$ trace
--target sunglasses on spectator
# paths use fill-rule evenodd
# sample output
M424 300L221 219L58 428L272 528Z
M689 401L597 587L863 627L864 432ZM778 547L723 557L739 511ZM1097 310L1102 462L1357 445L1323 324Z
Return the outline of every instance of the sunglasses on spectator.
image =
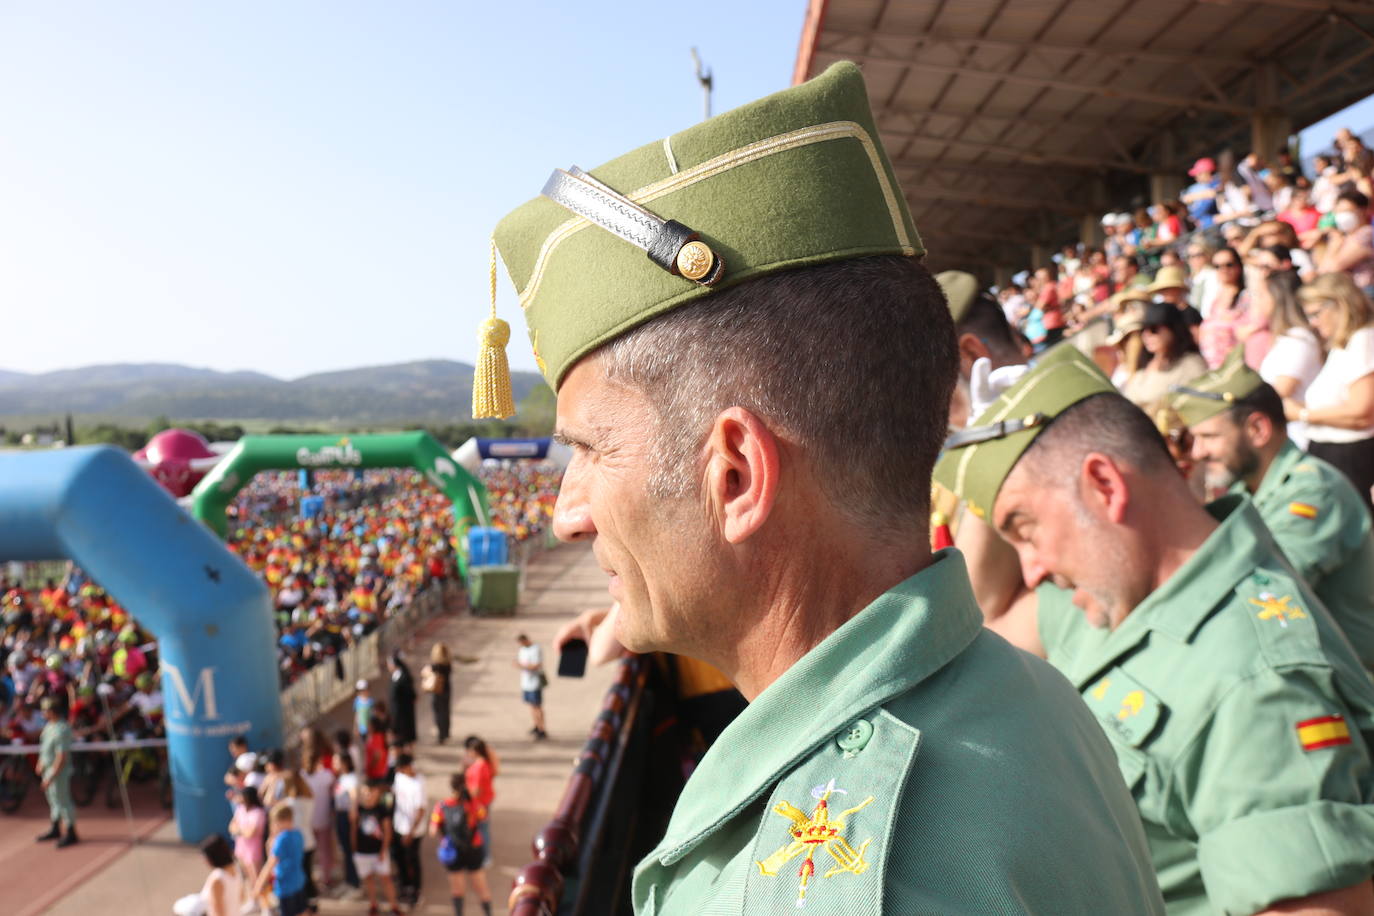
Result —
M1187 258L1191 260L1194 259L1205 259L1207 256L1205 252L1187 252Z
M1223 261L1213 261L1213 266L1218 269L1238 268L1240 265L1238 261L1234 260L1227 260Z

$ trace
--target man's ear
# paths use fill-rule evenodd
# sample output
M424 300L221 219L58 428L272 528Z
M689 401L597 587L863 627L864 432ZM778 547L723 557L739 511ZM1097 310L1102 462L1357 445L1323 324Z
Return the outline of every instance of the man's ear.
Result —
M1086 506L1095 514L1114 524L1121 524L1130 502L1130 494L1126 479L1118 465L1108 456L1101 453L1092 452L1084 457L1080 469L1080 491Z
M715 419L708 439L705 484L707 497L724 539L731 544L741 544L762 527L772 512L780 483L780 444L776 436L760 418L742 407L731 407L721 412Z
M1251 411L1242 425L1242 431L1245 438L1252 448L1261 448L1268 445L1273 438L1275 432L1274 425L1270 417L1259 411Z
M958 334L957 343L960 360L961 375L966 378L969 376L974 362L981 357L990 357L990 353L987 347L977 335L970 333Z

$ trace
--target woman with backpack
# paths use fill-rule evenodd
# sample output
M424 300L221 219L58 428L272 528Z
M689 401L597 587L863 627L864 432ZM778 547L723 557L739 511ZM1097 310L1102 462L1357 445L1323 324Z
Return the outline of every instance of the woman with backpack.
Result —
M487 855L480 827L484 820L483 807L468 793L464 773L456 773L450 779L450 794L436 805L431 817L429 835L439 838L437 855L441 865L447 870L451 895L456 916L463 916L467 879L470 873L484 916L491 916L491 896L484 866Z

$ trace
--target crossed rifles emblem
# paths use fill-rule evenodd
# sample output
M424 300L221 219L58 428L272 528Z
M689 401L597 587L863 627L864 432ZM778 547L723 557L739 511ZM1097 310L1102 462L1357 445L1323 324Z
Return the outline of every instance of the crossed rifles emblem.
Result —
M797 908L805 906L808 884L816 869L814 858L818 850L823 848L836 864L822 876L826 878L845 872L861 874L870 866L863 856L873 838L866 839L856 851L843 836L848 817L873 802L875 797L870 796L856 806L842 811L835 819L830 818L828 800L832 794L849 794L846 790L837 788L832 778L827 784L813 788L810 793L817 802L810 816L788 802L780 801L771 811L790 820L791 841L757 864L763 876L777 876L780 868L799 856L804 856L798 871L800 882Z

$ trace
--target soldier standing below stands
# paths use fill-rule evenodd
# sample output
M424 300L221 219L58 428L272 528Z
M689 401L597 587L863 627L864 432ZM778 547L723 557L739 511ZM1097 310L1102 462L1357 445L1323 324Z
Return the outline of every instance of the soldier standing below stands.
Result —
M1235 494L1204 507L1195 501L1148 416L1121 397L1097 368L1070 347L1029 372L968 429L950 439L935 474L984 515L1018 550L1025 581L1038 588L1038 650L1072 680L1115 746L1122 775L1135 796L1170 912L1367 914L1374 910L1371 865L1374 861L1374 684L1328 612L1288 565L1251 504Z
M632 651L670 651L700 659L720 669L750 702L714 743L687 781L661 844L636 867L631 896L640 916L707 912L914 913L1162 913L1140 823L1102 732L1063 677L984 630L961 557L952 551L932 556L927 539L931 468L944 435L958 361L949 313L878 138L859 70L842 62L817 79L654 142L592 171L556 171L544 194L502 220L495 241L517 286L538 360L557 393L557 437L573 449L553 520L560 539L591 543L620 607L615 636ZM474 402L479 414L513 411L494 351L510 329L493 319L486 324Z
M1340 470L1320 459L1306 454L1288 438L1282 399L1256 372L1246 366L1239 346L1219 368L1175 390L1173 405L1193 433L1193 456L1222 466L1234 479L1231 491L1250 494L1262 519L1290 562L1325 605L1350 640L1366 669L1374 670L1374 536L1369 515L1359 494Z
M41 706L45 720L40 739L40 751L35 770L39 777L50 809L51 827L48 832L38 837L39 841L56 840L59 849L79 842L75 828L75 807L70 788L72 772L71 751L73 740L72 730L67 721L65 705L58 698L48 697L43 700ZM66 824L67 831L62 835L60 826Z

